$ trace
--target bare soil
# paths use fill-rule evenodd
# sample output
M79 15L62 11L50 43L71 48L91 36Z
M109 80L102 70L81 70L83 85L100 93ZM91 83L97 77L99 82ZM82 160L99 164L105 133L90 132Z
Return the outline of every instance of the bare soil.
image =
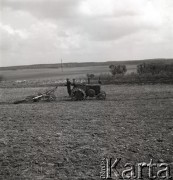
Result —
M42 102L33 104L12 104L13 101L24 98L25 96L34 94L45 89L37 88L23 88L1 89L0 106L0 179L34 179L38 180L43 179L49 180L50 179L64 180L68 179L73 180L92 180L100 180L101 161L103 157L121 157L123 162L129 162L134 163L143 162L149 162L151 158L155 162L167 162L173 167L173 89L173 85L132 85L124 85L116 86L111 85L103 87L107 94L107 99L104 101L90 100L75 102L69 101L64 87L60 87L56 92L57 102L46 103Z

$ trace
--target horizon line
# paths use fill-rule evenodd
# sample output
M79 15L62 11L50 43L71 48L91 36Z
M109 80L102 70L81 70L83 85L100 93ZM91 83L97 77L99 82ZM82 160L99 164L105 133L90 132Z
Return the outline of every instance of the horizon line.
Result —
M116 60L100 61L91 61L77 62L79 61L71 62L65 62L61 64L77 64L92 63L97 63L95 64L102 63L117 62L129 62L138 61L142 61L157 60L155 61L160 60L173 60L173 58L150 58L146 59L142 59L126 60ZM59 65L62 63L60 62L58 63L48 63L32 64L26 64L16 65L4 66L0 66L0 68L6 68L15 67L30 66L45 65Z

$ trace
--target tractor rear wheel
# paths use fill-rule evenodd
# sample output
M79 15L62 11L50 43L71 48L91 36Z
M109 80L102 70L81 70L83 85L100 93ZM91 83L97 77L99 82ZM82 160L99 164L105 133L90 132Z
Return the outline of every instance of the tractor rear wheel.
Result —
M71 99L75 101L80 101L85 99L86 95L84 91L85 90L83 90L79 88L76 88L72 89L71 95Z

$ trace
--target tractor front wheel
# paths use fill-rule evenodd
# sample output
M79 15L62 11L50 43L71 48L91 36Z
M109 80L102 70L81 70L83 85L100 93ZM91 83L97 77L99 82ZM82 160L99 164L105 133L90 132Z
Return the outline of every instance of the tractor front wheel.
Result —
M87 95L90 97L95 97L95 93L96 94L94 89L90 89L87 91Z
M106 93L103 91L101 91L97 96L96 98L99 100L105 100L106 98Z

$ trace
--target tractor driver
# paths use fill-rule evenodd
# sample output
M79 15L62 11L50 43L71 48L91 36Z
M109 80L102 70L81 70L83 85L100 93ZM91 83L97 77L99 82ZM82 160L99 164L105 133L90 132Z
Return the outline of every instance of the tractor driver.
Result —
M66 82L67 80L66 84L67 88L67 93L68 91L69 96L71 96L71 83L69 79L67 77Z

